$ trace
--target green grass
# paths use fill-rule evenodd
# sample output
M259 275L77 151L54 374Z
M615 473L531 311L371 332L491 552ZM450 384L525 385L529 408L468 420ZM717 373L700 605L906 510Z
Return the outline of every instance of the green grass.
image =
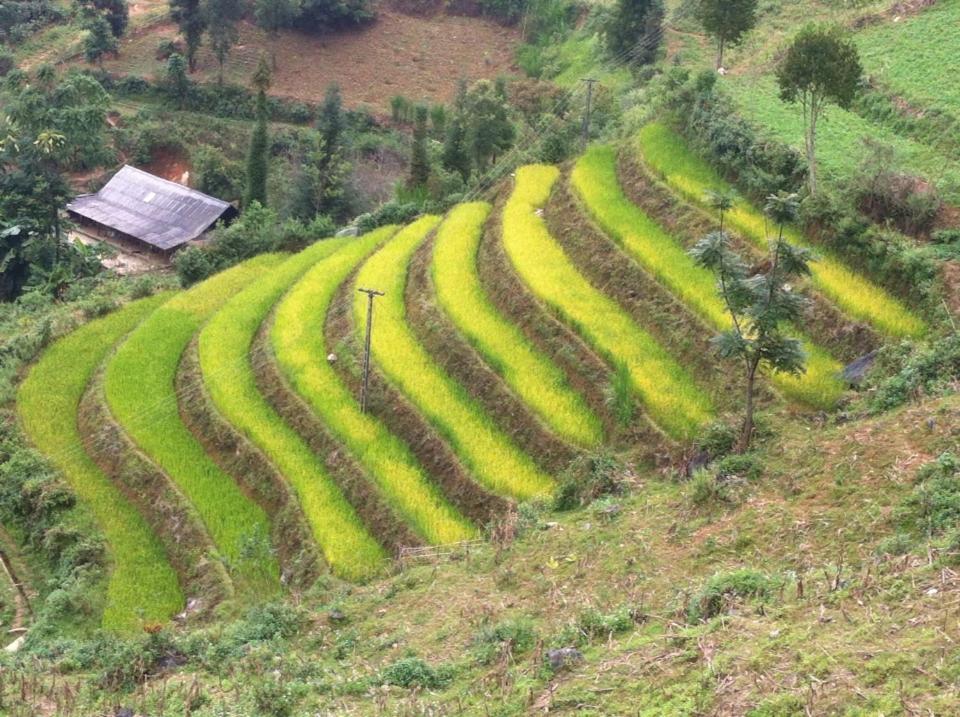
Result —
M437 366L417 340L406 321L404 299L406 268L417 248L440 222L438 217L427 215L402 230L362 265L355 286L376 288L387 293L377 303L372 345L373 357L386 375L418 408L448 441L476 478L494 492L522 500L547 494L554 488L553 481L537 469L530 457L520 451L458 384L451 379ZM357 292L354 306L357 330L364 331L366 323L366 296Z
M20 387L17 398L17 408L25 432L34 445L62 472L80 501L92 514L106 540L110 567L102 624L104 628L117 631L135 631L145 622L164 622L181 609L184 601L175 571L167 560L162 544L137 510L86 454L77 425L78 405L88 383L112 347L165 300L169 295L159 295L130 304L105 318L90 322L53 344L30 371Z
M955 81L960 72L960 2L941 2L897 22L878 23L854 35L866 71L872 78L920 107L940 109L960 119L960 82Z
M431 482L406 445L371 415L360 412L356 398L341 381L325 358L332 348L325 345L323 325L332 300L339 287L369 254L394 234L393 228L374 232L351 243L307 272L277 307L271 340L278 363L290 382L342 444L357 457L391 507L428 542L438 544L457 542L475 537L477 529L445 499L440 490Z
M200 332L199 351L204 383L214 404L224 417L259 448L293 487L313 536L328 563L337 574L349 579L366 579L382 568L386 556L377 541L371 536L322 463L296 433L284 423L258 390L249 354L256 333L274 305L304 272L353 240L323 240L291 258L232 298Z
M867 152L861 139L868 137L893 147L901 167L931 181L949 202L960 203L960 163L947 158L936 148L899 135L892 130L849 111L828 105L818 126L817 139L817 157L821 173L826 180L849 178ZM775 80L769 76L750 75L728 75L721 81L722 87L734 98L739 112L752 123L766 129L774 138L802 151L804 146L804 127L801 108L781 102Z
M708 271L698 266L679 243L624 195L618 181L615 150L609 146L593 146L577 163L571 176L571 182L592 215L607 233L692 311L714 327L726 330L732 323L718 293L714 276ZM807 370L801 377L775 373L771 379L788 397L818 408L832 408L844 390L838 375L842 366L823 349L803 338L804 349L807 354Z
M175 387L175 376L182 355L191 340L207 319L242 288L259 280L282 259L277 255L265 255L231 268L176 296L152 314L134 330L109 361L105 373L104 390L112 414L132 440L176 485L194 507L239 589L249 595L267 595L279 591L279 566L269 547L270 525L264 510L243 493L236 481L216 464L181 419ZM203 400L189 395L185 400Z
M671 436L682 439L691 438L713 415L713 408L708 397L695 383L693 379L656 340L639 327L614 301L591 285L577 270L550 234L543 219L536 212L545 205L560 173L556 167L530 164L517 170L515 188L503 212L503 240L508 255L521 277L534 293L566 318L595 347L613 362L627 366L633 387L644 403L652 420Z
M435 241L432 271L438 302L456 326L521 399L525 401L546 424L561 437L579 446L594 446L602 441L602 427L581 396L570 387L562 370L532 345L517 328L499 313L490 302L481 284L477 268L477 256L485 222L491 210L490 205L482 202L459 205L451 211L438 230Z
M879 286L852 271L841 262L818 247L813 248L797 229L787 228L786 238L796 245L814 249L816 258L811 264L812 284L849 316L869 324L881 334L895 338L920 336L926 329L925 323ZM708 191L729 191L730 187L708 164L693 154L678 135L663 124L655 123L644 127L637 137L636 147L645 162L666 181L669 186L689 201L704 207ZM726 216L728 224L757 246L766 249L768 238L767 221L761 211L741 199Z

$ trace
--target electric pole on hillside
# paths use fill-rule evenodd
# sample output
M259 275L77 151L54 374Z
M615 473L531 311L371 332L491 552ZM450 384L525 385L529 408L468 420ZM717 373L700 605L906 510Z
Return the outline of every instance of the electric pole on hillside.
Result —
M583 132L583 144L585 148L589 142L589 133L591 117L592 101L592 95L593 85L600 81L593 78L583 78L583 82L587 83L586 109L584 117L582 130Z
M374 299L378 296L385 296L384 292L373 289L359 288L359 292L367 294L368 298L368 305L366 331L362 370L362 382L360 403L361 413L366 413L369 384L370 358Z

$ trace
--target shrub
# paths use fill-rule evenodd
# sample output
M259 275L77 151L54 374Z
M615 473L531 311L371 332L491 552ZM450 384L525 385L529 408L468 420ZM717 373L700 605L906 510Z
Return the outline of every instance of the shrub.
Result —
M960 521L960 457L950 452L945 452L934 461L924 465L918 472L914 489L902 502L895 512L895 519L900 530L910 532L918 536L938 536L955 527Z
M611 635L623 633L633 628L636 622L632 610L624 605L611 613L604 613L592 608L583 611L579 614L576 625L579 633L583 639L588 640L599 638L607 638Z
M505 647L508 647L512 655L519 655L526 652L532 648L536 641L536 633L530 620L525 618L511 618L483 628L474 636L474 651L478 661L482 664L489 664L495 661L502 653Z
M882 412L927 395L938 395L951 390L954 384L960 377L960 335L955 334L916 348L888 348L881 351L881 363L892 363L892 375L871 379L870 384L876 389L869 405L874 412ZM873 377L879 372L875 368Z
M728 455L718 462L716 472L719 479L728 479L733 477L737 477L749 480L756 480L760 478L763 472L763 466L758 456L751 453Z
M623 494L627 488L623 478L625 467L613 454L605 450L577 456L559 476L559 487L554 498L554 509L562 511L578 508L602 496Z
M707 581L699 592L692 597L687 612L687 620L692 623L710 619L724 612L730 600L751 598L763 603L770 599L778 583L763 573L749 569L741 569L732 572L716 574Z
M449 683L453 676L452 671L447 668L434 668L418 657L409 657L400 660L384 668L381 673L381 683L387 685L407 688L440 689Z
M716 421L709 424L704 430L703 434L697 441L697 447L706 453L712 458L719 458L729 453L735 445L738 435L737 429L722 421Z
M294 684L287 680L270 678L266 678L255 683L253 690L253 702L258 714L270 717L288 717L294 714L294 710L301 697L300 692Z
M12 53L0 49L0 78L6 77L12 70L16 68L16 60Z
M687 497L693 505L702 506L712 503L728 501L727 487L719 480L715 474L707 470L701 469L693 473L687 487Z

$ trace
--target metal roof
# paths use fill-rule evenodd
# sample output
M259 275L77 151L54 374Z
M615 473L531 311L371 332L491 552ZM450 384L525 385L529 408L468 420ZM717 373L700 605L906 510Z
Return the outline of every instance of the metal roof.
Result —
M67 206L67 211L141 240L164 251L173 249L197 237L209 228L227 212L233 209L229 203L156 176L126 164L98 193L79 196Z

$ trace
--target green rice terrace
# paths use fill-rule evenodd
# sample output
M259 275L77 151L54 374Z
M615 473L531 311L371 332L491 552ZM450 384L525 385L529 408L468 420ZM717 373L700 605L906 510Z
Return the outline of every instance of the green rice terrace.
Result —
M228 0L21 2L0 5L0 635L0 716L164 717L633 715L647 717L862 717L960 715L960 1L652 0L433 3Z

